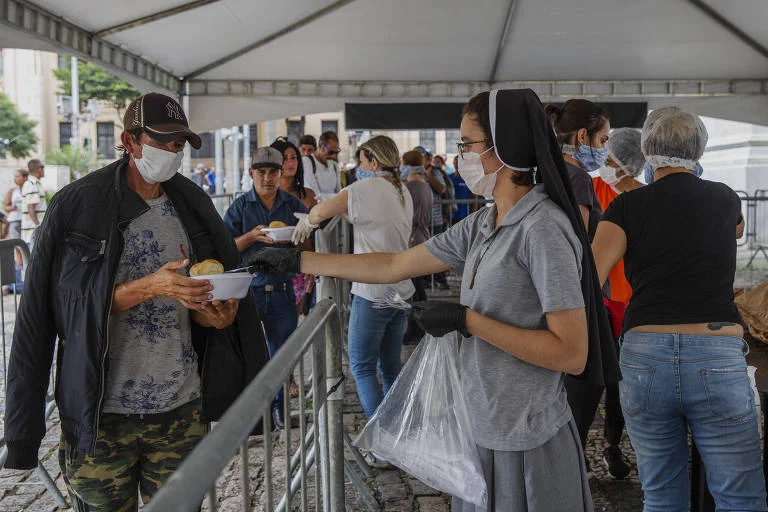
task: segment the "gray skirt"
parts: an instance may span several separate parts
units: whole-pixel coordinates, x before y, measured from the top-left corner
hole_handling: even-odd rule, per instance
[[[593,512],[593,505],[579,436],[575,422],[572,418],[569,423],[562,427],[555,436],[543,445],[528,451],[497,451],[478,447],[488,490],[488,507],[478,506],[454,497],[452,504],[452,512]]]

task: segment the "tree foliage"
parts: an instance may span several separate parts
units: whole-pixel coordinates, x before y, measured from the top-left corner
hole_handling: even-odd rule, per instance
[[[97,160],[96,152],[81,148],[76,148],[68,145],[61,148],[55,149],[48,152],[45,157],[46,164],[69,166],[73,179],[77,177],[74,173],[86,173],[95,168]]]
[[[94,64],[79,60],[78,63],[79,95],[82,103],[81,107],[85,106],[88,99],[94,98],[105,101],[109,101],[119,111],[125,107],[125,103],[134,99],[140,95],[139,91],[126,82],[100,67]],[[71,69],[67,67],[54,70],[55,77],[59,80],[62,94],[71,95]]]
[[[33,152],[38,141],[38,137],[33,130],[37,123],[29,119],[26,114],[19,112],[15,104],[4,94],[0,92],[0,158],[4,158],[6,152],[10,153],[12,157],[19,159],[27,157]]]

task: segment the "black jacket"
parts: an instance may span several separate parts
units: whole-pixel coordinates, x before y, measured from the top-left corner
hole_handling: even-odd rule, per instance
[[[58,342],[55,394],[64,437],[79,450],[93,454],[108,369],[108,323],[116,273],[124,246],[123,231],[131,221],[149,209],[146,203],[125,183],[126,160],[120,160],[65,187],[52,199],[37,236],[16,321],[8,375],[5,434],[9,451],[5,467],[26,470],[36,467],[38,449],[45,433],[44,406],[56,337]],[[217,420],[269,359],[257,309],[250,296],[240,302],[235,324],[225,329],[204,328],[192,322],[192,341],[198,356],[202,385],[202,407],[205,420]],[[162,186],[176,210],[189,238],[196,259],[217,258],[227,269],[239,265],[240,256],[233,240],[207,194],[188,179],[178,174]]]

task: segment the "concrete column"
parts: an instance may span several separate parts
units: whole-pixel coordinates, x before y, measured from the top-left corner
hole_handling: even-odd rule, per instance
[[[215,132],[215,181],[216,179],[215,188],[215,193],[218,195],[224,193],[224,171],[223,166],[222,143],[222,130],[218,128]]]
[[[227,175],[227,193],[232,194],[239,189],[240,177],[240,136],[239,126],[233,126],[230,133],[232,144],[232,162]]]
[[[183,175],[189,177],[191,169],[191,153],[192,147],[187,143],[184,148],[184,158],[183,158],[181,171]],[[186,81],[184,85],[186,93],[181,96],[182,107],[187,117],[188,122],[191,124],[189,94],[189,83]]]
[[[242,127],[243,139],[243,167],[242,165],[243,175],[248,173],[251,163],[251,152],[250,148],[251,142],[250,125],[245,123]],[[239,191],[241,187],[242,177],[237,183],[237,190]]]

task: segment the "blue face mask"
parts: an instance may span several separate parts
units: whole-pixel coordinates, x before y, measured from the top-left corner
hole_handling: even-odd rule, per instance
[[[703,173],[703,169],[699,162],[696,163],[696,168],[693,172],[693,174],[697,177],[701,177]]]
[[[644,180],[646,184],[650,184],[653,183],[654,177],[654,172],[650,165],[651,164],[645,163],[643,168],[643,172]]]
[[[573,158],[580,162],[585,169],[590,172],[595,171],[604,166],[608,156],[608,152],[607,148],[598,149],[583,144],[578,146],[578,150],[574,153]]]
[[[411,166],[407,165],[403,165],[400,169],[401,179],[406,179],[411,172]]]
[[[356,169],[356,177],[358,180],[363,179],[375,178],[376,176],[376,172],[374,171],[366,171],[361,168]]]

